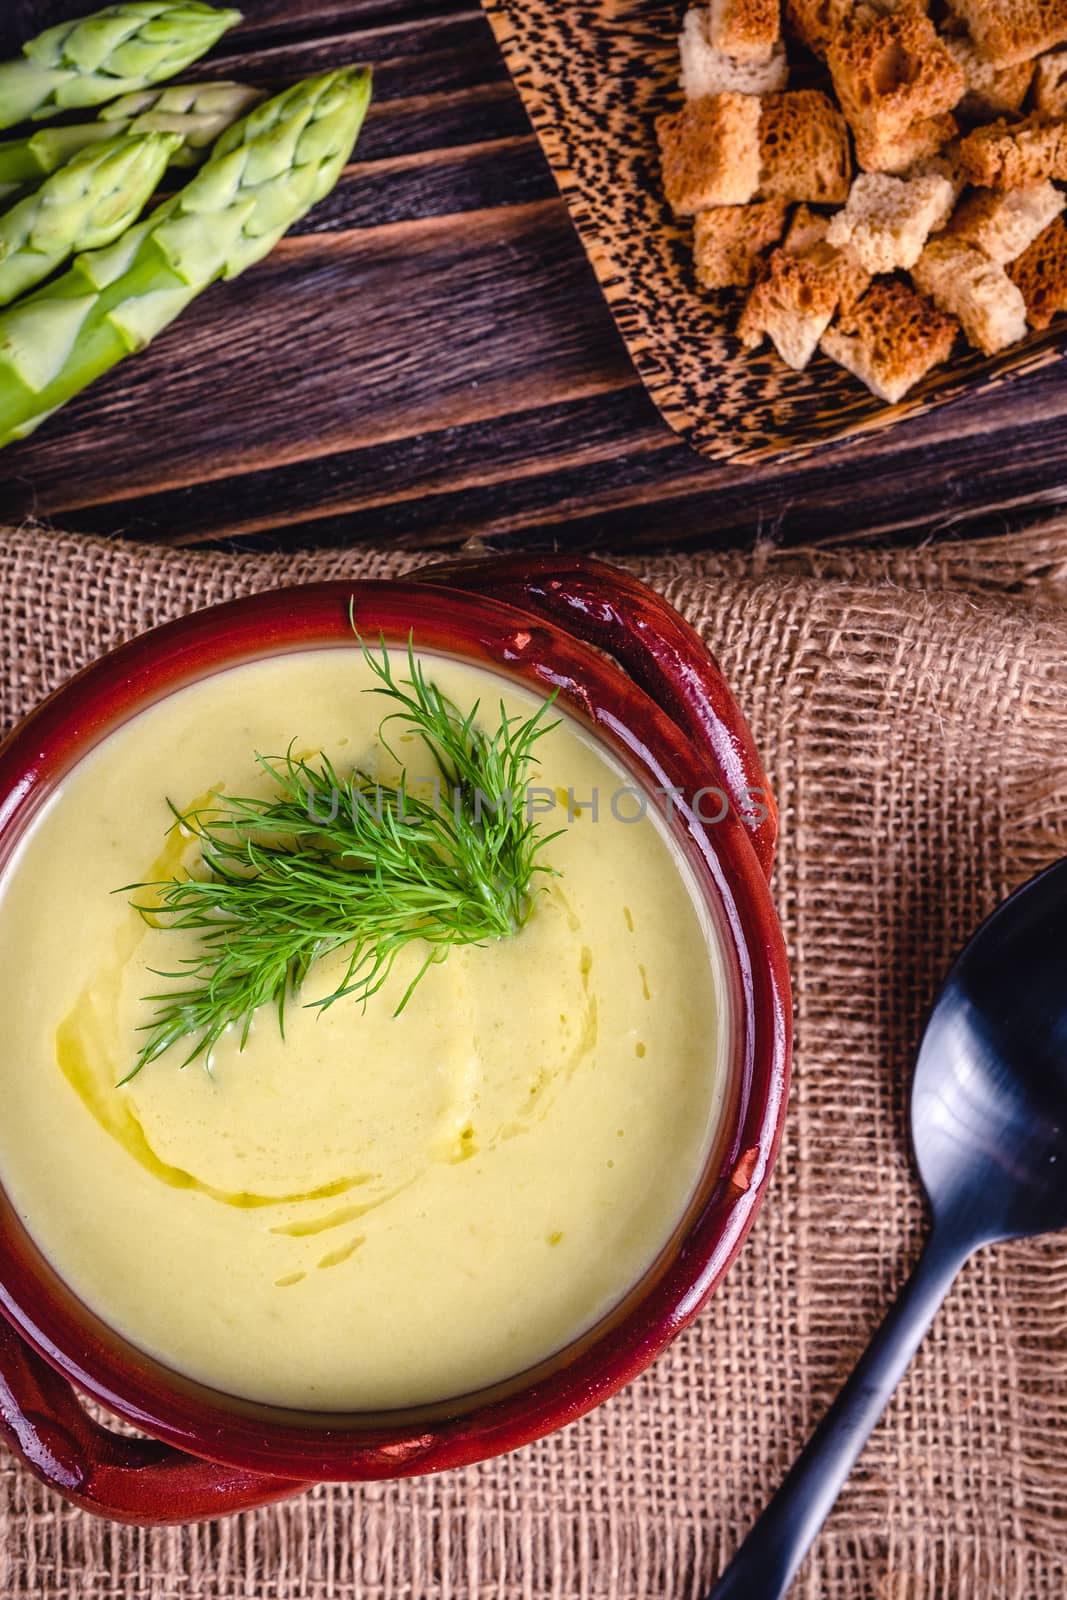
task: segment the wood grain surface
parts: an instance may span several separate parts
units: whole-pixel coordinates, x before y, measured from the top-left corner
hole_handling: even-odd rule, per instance
[[[704,462],[662,422],[631,366],[480,9],[447,0],[244,0],[245,19],[197,76],[244,76],[269,87],[340,62],[370,60],[376,69],[376,95],[356,157],[335,192],[261,265],[233,284],[215,286],[145,354],[127,363],[25,442],[0,454],[0,519],[37,515],[72,528],[177,543],[230,541],[272,547],[363,541],[443,548],[478,539],[499,547],[547,545],[607,549],[865,536],[908,540],[943,531],[997,531],[1031,521],[1067,498],[1067,392],[1055,366],[877,436],[792,463],[742,467]],[[43,26],[89,9],[90,0],[9,0],[0,10],[0,55]]]

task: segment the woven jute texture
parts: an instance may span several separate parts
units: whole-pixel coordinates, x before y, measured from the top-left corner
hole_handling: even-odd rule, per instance
[[[771,1191],[747,1247],[705,1312],[643,1378],[577,1426],[510,1457],[433,1480],[319,1489],[289,1504],[215,1524],[152,1533],[106,1525],[62,1506],[8,1459],[0,1461],[0,1596],[97,1600],[116,1598],[412,1600],[663,1600],[700,1595],[740,1538],[844,1377],[918,1252],[926,1219],[906,1150],[909,1071],[924,1012],[955,949],[1002,895],[1067,849],[1067,532],[1053,526],[1026,538],[908,552],[803,552],[648,559],[633,566],[684,610],[718,654],[754,724],[781,802],[782,838],[774,885],[791,952],[797,1013],[796,1070],[787,1133]],[[988,1250],[967,1266],[796,1585],[805,1600],[1030,1600],[1067,1594],[1067,1237]],[[75,669],[118,640],[195,606],[286,581],[383,576],[418,564],[377,551],[270,557],[177,553],[25,532],[0,535],[0,717],[9,724]]]

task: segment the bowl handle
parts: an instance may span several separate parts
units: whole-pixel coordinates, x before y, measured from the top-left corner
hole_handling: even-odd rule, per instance
[[[749,729],[717,663],[694,629],[661,597],[637,579],[600,561],[562,555],[517,555],[441,563],[417,572],[416,581],[481,593],[553,621],[570,634],[610,654],[671,717],[684,736],[706,751],[716,785],[724,790],[749,835],[764,875],[770,876],[777,834],[777,809]]]
[[[255,1507],[298,1493],[308,1485],[223,1466],[194,1457],[157,1441],[116,1434],[92,1419],[82,1407],[71,1385],[26,1343],[10,1323],[0,1315],[0,1438],[44,1484],[87,1511],[115,1521],[148,1525],[197,1521]]]

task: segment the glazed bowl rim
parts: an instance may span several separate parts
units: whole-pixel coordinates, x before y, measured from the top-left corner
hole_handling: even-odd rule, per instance
[[[739,1251],[765,1189],[779,1142],[788,1081],[790,1032],[788,980],[781,930],[746,828],[732,811],[713,831],[689,824],[687,851],[708,905],[717,894],[736,943],[744,1013],[738,1016],[739,1082],[735,1121],[719,1145],[719,1168],[657,1277],[645,1274],[614,1314],[554,1358],[551,1371],[518,1375],[511,1385],[418,1411],[328,1417],[234,1400],[184,1378],[137,1350],[74,1297],[35,1248],[0,1187],[0,1311],[55,1369],[118,1416],[167,1444],[225,1465],[301,1480],[376,1478],[462,1465],[526,1443],[573,1420],[635,1377],[695,1315]],[[701,769],[668,715],[599,650],[514,605],[464,592],[430,589],[404,579],[307,584],[215,604],[143,634],[85,668],[19,725],[0,750],[0,870],[54,784],[105,737],[147,707],[190,683],[264,657],[352,642],[349,605],[368,634],[455,656],[561,695],[561,704],[643,779]]]

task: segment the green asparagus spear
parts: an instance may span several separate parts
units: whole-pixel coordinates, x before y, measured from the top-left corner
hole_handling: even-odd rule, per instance
[[[0,184],[4,193],[36,184],[59,169],[88,146],[113,138],[119,130],[100,122],[84,125],[63,126],[39,130],[29,137],[0,142]]]
[[[121,137],[82,152],[44,183],[37,192],[0,217],[0,306],[6,305],[44,279],[76,252],[101,248],[113,242],[135,222],[159,182],[180,139],[172,133],[148,133],[133,138]]]
[[[40,129],[28,137],[0,142],[0,195],[39,184],[85,148],[110,140],[122,133],[133,135],[151,132],[172,132],[182,137],[171,159],[171,166],[194,166],[205,150],[239,117],[262,98],[261,92],[239,83],[220,82],[188,85],[171,85],[124,95],[102,109],[96,122]]]
[[[89,16],[48,29],[23,46],[23,56],[0,64],[0,127],[9,127],[29,118],[47,118],[69,109],[96,105],[177,75],[211,48],[241,16],[236,10],[218,10],[197,0],[127,0]]]
[[[370,98],[370,72],[351,67],[305,81],[256,109],[221,137],[206,164],[184,189],[110,247],[81,255],[68,272],[0,314],[0,446],[27,435],[64,403],[131,353],[142,349],[214,280],[233,278],[266,255],[285,232],[333,187],[352,151]]]
[[[265,98],[263,91],[234,82],[219,81],[215,83],[172,85],[135,92],[121,97],[101,110],[99,117],[117,131],[133,134],[148,132],[167,132],[181,134],[181,143],[170,161],[172,166],[194,166],[203,154],[236,120]]]

